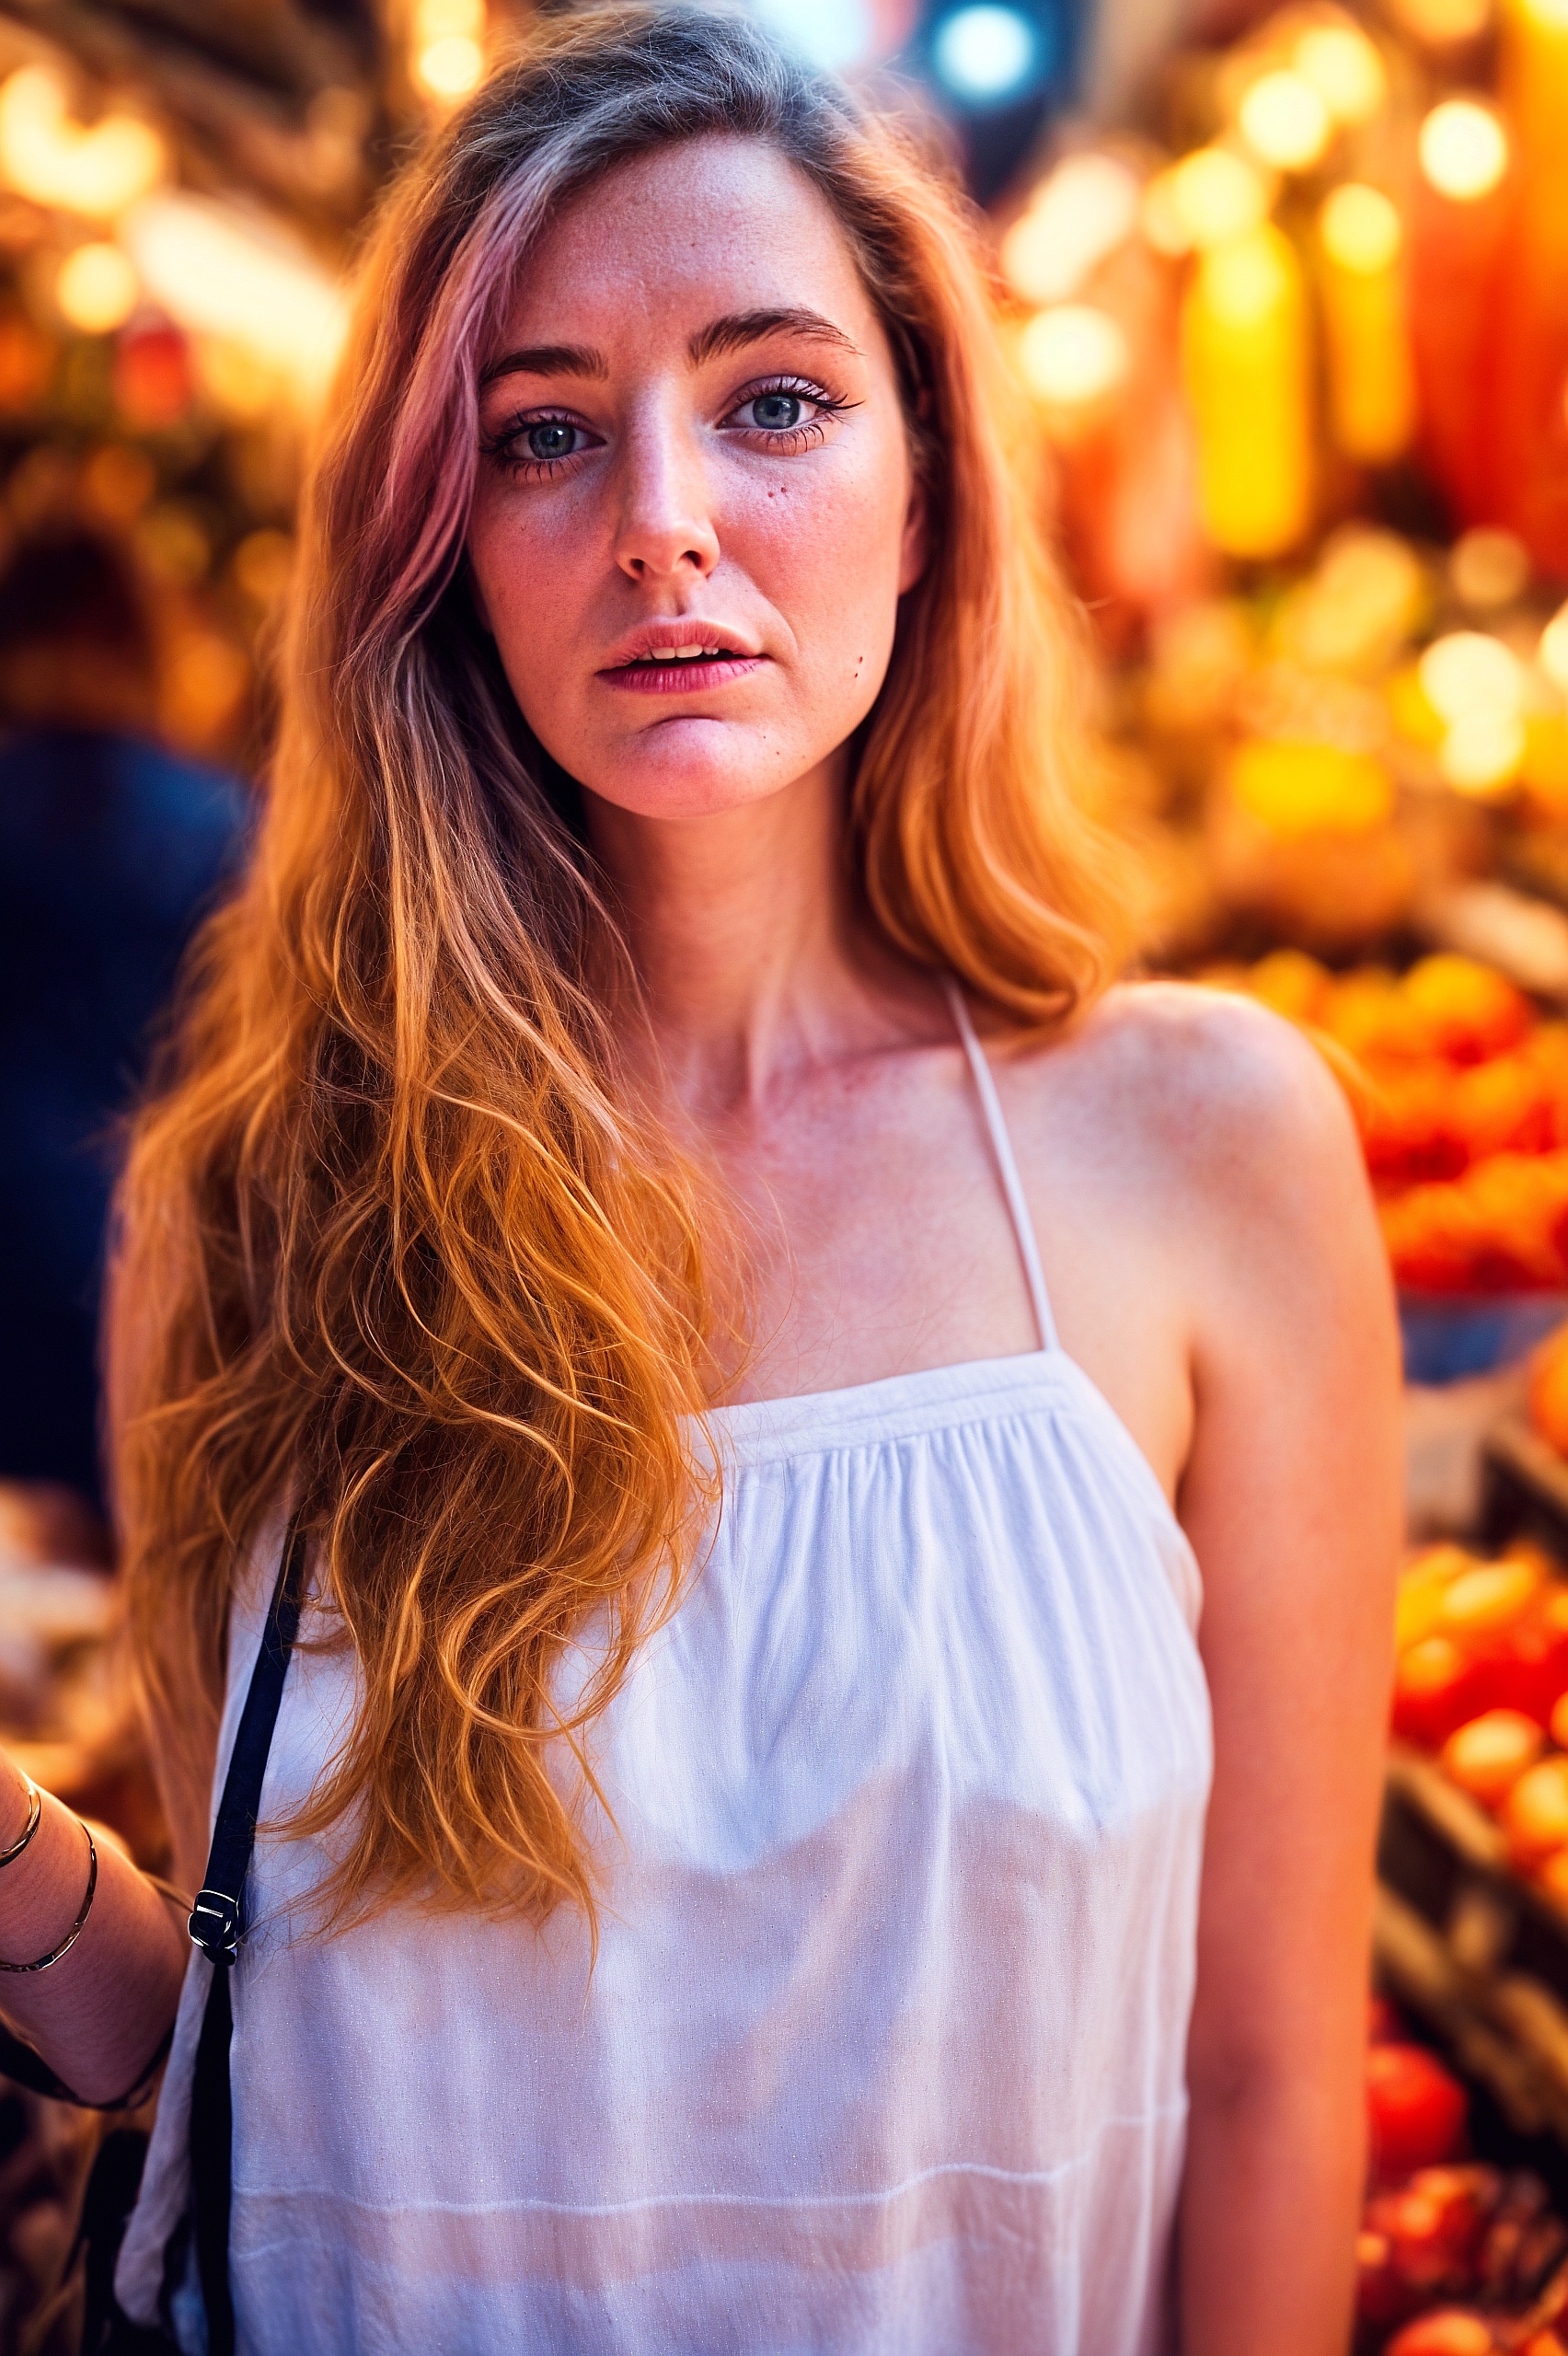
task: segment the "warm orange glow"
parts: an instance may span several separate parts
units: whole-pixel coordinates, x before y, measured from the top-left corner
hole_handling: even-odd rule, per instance
[[[1129,167],[1109,156],[1093,153],[1066,158],[1038,188],[1026,212],[1011,225],[1001,244],[1002,269],[1014,292],[1031,305],[1060,303],[1073,295],[1089,273],[1126,238],[1138,225],[1140,184]]]
[[[1453,98],[1441,103],[1425,117],[1419,134],[1418,154],[1424,176],[1439,193],[1458,203],[1477,201],[1499,186],[1508,167],[1509,152],[1507,135],[1498,116],[1488,107],[1469,98]]]
[[[1367,276],[1385,271],[1398,259],[1402,244],[1402,227],[1396,207],[1383,192],[1362,183],[1347,183],[1334,190],[1325,201],[1320,217],[1320,229],[1325,253],[1339,268]]]
[[[1131,362],[1127,340],[1118,322],[1104,311],[1090,306],[1063,304],[1042,311],[1026,326],[1020,342],[1020,360],[1026,381],[1036,397],[1050,407],[1071,408],[1087,406],[1104,398],[1125,378]]]
[[[166,193],[145,199],[127,218],[121,232],[144,285],[176,322],[189,332],[232,343],[308,397],[319,392],[335,359],[345,324],[342,291],[305,250],[261,230],[239,213],[190,195]]]
[[[1243,139],[1262,162],[1279,170],[1296,171],[1309,168],[1323,156],[1333,132],[1333,119],[1321,92],[1301,75],[1287,69],[1278,69],[1262,75],[1245,93],[1237,114]]]
[[[1543,672],[1564,695],[1568,695],[1568,604],[1564,604],[1544,630],[1538,650],[1537,660]]]
[[[478,86],[484,75],[485,0],[417,0],[412,29],[412,69],[414,76],[429,95],[444,103],[455,102]]]
[[[1292,57],[1293,68],[1318,92],[1336,122],[1354,124],[1372,120],[1386,102],[1388,83],[1381,56],[1372,40],[1355,26],[1321,24],[1309,28],[1297,41]]]
[[[1446,726],[1436,755],[1440,774],[1456,791],[1482,800],[1507,791],[1516,780],[1527,748],[1524,667],[1507,645],[1480,631],[1449,632],[1425,650],[1418,667],[1420,685],[1428,703]]]
[[[119,247],[103,241],[78,246],[63,261],[55,282],[55,299],[64,318],[85,333],[104,333],[121,326],[134,307],[140,292],[134,268]]]
[[[1516,713],[1523,708],[1524,675],[1517,658],[1502,641],[1480,631],[1449,632],[1424,652],[1418,667],[1422,687],[1430,704],[1448,724],[1484,714]]]
[[[1493,527],[1478,526],[1461,535],[1450,552],[1448,562],[1449,578],[1459,602],[1474,612],[1499,611],[1515,602],[1529,585],[1533,568],[1529,551],[1516,534]]]
[[[1335,443],[1349,457],[1370,466],[1389,463],[1405,449],[1415,428],[1416,400],[1400,260],[1403,228],[1396,208],[1379,190],[1360,183],[1347,183],[1331,192],[1320,214],[1319,229],[1322,257],[1321,289],[1332,420]]]
[[[1316,743],[1257,741],[1240,746],[1228,772],[1231,791],[1238,804],[1279,837],[1291,838],[1320,832],[1363,833],[1386,822],[1393,808],[1393,789],[1388,773],[1374,757]]]
[[[1144,232],[1156,249],[1173,256],[1194,250],[1204,251],[1256,229],[1266,219],[1270,200],[1269,187],[1252,163],[1227,148],[1211,146],[1194,151],[1152,180],[1145,195]]]
[[[88,129],[70,118],[64,84],[51,68],[40,65],[20,68],[0,88],[0,175],[10,187],[41,205],[94,217],[115,216],[152,188],[162,176],[166,161],[163,144],[151,126],[128,116],[110,115]]]
[[[1266,224],[1203,255],[1182,306],[1183,372],[1198,437],[1200,508],[1205,529],[1217,548],[1239,557],[1273,557],[1297,544],[1310,521],[1313,467],[1310,352],[1306,293],[1295,250],[1281,230]]]
[[[441,98],[455,99],[477,87],[484,74],[483,53],[478,42],[465,35],[447,36],[415,53],[414,74],[426,89]]]

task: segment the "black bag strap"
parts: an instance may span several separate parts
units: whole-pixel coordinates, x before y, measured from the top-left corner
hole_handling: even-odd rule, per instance
[[[232,2166],[232,2105],[229,2065],[233,2022],[229,1972],[245,1933],[244,1897],[254,1844],[265,1772],[300,1611],[306,1542],[298,1524],[291,1522],[257,1660],[241,1715],[217,1813],[206,1874],[190,1918],[190,1937],[214,1965],[194,2067],[190,2136],[195,2252],[206,2316],[208,2356],[234,2356],[235,2327],[228,2265]]]

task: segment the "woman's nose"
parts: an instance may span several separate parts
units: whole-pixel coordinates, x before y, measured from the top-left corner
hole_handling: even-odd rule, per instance
[[[691,439],[671,422],[651,421],[628,438],[622,466],[622,498],[614,553],[619,568],[636,582],[708,576],[719,562],[719,539],[710,504],[706,469]]]

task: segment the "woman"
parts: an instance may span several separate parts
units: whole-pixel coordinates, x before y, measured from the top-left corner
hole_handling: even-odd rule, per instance
[[[960,211],[900,139],[728,18],[635,10],[556,23],[478,96],[405,185],[382,230],[306,512],[281,751],[248,883],[209,931],[169,1079],[134,1139],[113,1323],[118,1467],[134,1622],[188,1880],[200,1877],[208,1796],[257,1661],[286,1516],[308,1548],[308,1605],[275,1728],[234,1989],[232,2299],[246,2350],[1020,2350],[1325,2356],[1343,2344],[1357,2195],[1367,1914],[1396,1516],[1393,1324],[1350,1122],[1311,1051],[1257,1011],[1173,987],[1106,992],[1114,888],[1060,777],[1077,690],[1064,605],[1030,538],[994,334]],[[110,1857],[63,1962],[10,1984],[17,2020],[84,2094],[108,2096],[143,2065],[186,1986],[120,2297],[200,2344],[181,2242],[186,2108],[210,1974],[147,1886]],[[81,1905],[82,1833],[52,1802],[28,1853],[0,1873],[0,1953],[41,1954]],[[29,1812],[12,1774],[0,1842]]]

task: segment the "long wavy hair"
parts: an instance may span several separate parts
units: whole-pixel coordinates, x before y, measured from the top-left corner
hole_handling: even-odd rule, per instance
[[[847,826],[867,918],[909,960],[957,974],[1016,1029],[1059,1026],[1093,998],[1113,967],[1113,874],[1066,775],[1081,707],[1076,620],[1036,533],[1037,497],[965,205],[916,142],[730,15],[620,6],[545,23],[438,135],[392,193],[363,272],[350,343],[314,459],[281,666],[282,723],[248,872],[197,941],[160,1079],[133,1127],[109,1319],[110,1419],[133,1639],[160,1730],[210,1754],[235,1579],[288,1505],[312,1532],[316,1582],[357,1663],[359,1715],[297,1828],[334,1833],[333,1904],[352,1915],[409,1895],[545,1914],[561,1898],[594,1904],[582,1816],[553,1762],[605,1705],[686,1572],[715,1485],[694,1438],[712,1387],[713,1288],[703,1257],[704,1185],[618,1077],[637,981],[573,815],[573,788],[534,742],[474,612],[463,554],[478,456],[477,382],[543,222],[623,158],[709,133],[766,140],[814,184],[836,214],[890,339],[931,519],[928,567],[904,602],[890,673],[856,745]],[[594,1675],[565,1708],[562,1652],[593,1628]]]

